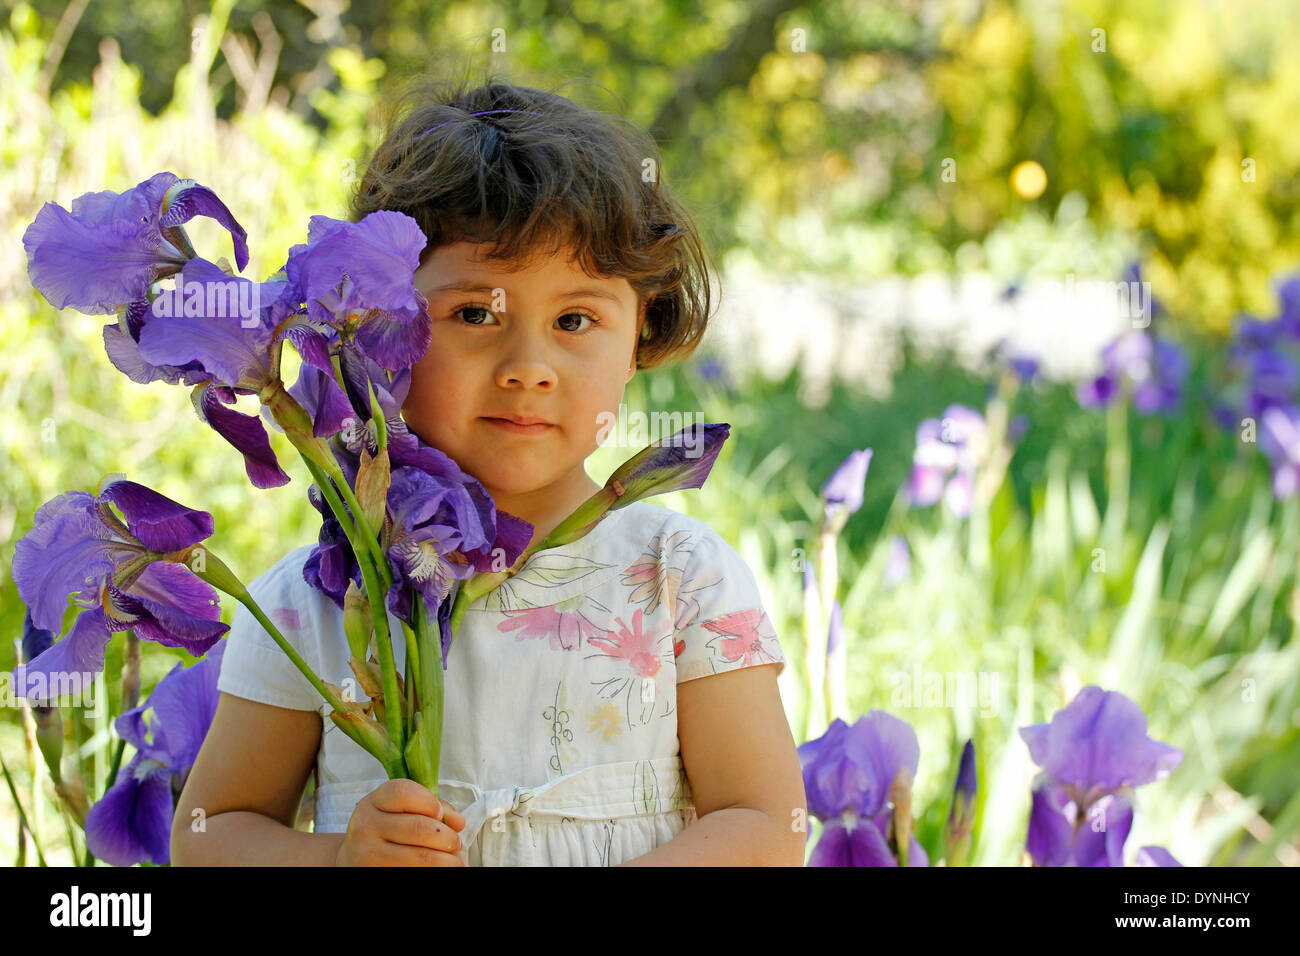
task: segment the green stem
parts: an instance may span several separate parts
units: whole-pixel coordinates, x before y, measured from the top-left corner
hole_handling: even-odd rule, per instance
[[[357,531],[351,517],[339,496],[333,484],[320,466],[303,454],[302,459],[307,466],[323,496],[326,500],[352,546],[357,553],[356,541]]]
[[[430,622],[423,596],[417,592],[413,596],[413,613],[421,657],[420,683],[421,721],[428,766],[425,786],[437,796],[444,709],[444,670],[441,646],[441,636],[436,619]]]
[[[355,522],[358,535],[385,584],[385,592],[392,587],[393,580],[386,556],[382,551],[378,536],[371,527],[352,489],[337,462],[331,456],[330,460],[325,466],[325,472],[334,481],[345,500]],[[356,549],[356,541],[352,541],[359,558],[362,551]]]
[[[227,591],[244,605],[322,697],[329,703],[332,709],[346,711],[348,707],[314,672],[293,646],[281,633],[277,627],[266,615],[244,588],[241,593]]]
[[[1103,524],[1103,546],[1115,552],[1114,559],[1118,560],[1122,537],[1127,520],[1130,486],[1130,462],[1128,432],[1129,395],[1127,389],[1121,396],[1117,396],[1108,409],[1106,462],[1108,494],[1107,509]]]
[[[126,743],[124,739],[119,738],[116,747],[110,769],[107,776],[104,792],[113,786],[120,767],[123,756]]]
[[[341,471],[335,462],[336,479],[331,482],[329,473],[304,453],[303,459],[351,542],[362,575],[375,632],[375,642],[382,674],[382,681],[385,698],[385,721],[391,739],[400,755],[403,751],[405,739],[402,707],[396,705],[401,696],[398,686],[385,598],[392,585],[391,571],[385,559],[378,564],[379,575],[372,557],[378,546]],[[360,527],[351,524],[348,511],[340,500],[333,485],[349,497],[352,516]],[[405,775],[404,762],[400,775]]]
[[[405,718],[407,727],[412,726],[414,712],[424,702],[424,689],[420,682],[421,677],[420,662],[421,655],[418,636],[406,622],[402,623],[406,652],[406,701]],[[418,591],[413,597],[414,602],[419,600]]]
[[[31,838],[41,867],[49,867],[45,858],[37,835],[29,823],[21,803],[15,786],[2,755],[0,755],[0,771],[2,771],[15,806],[19,815],[21,825],[26,829]]]

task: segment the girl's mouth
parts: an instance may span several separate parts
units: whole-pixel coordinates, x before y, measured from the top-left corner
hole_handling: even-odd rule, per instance
[[[508,432],[521,435],[535,435],[544,433],[555,426],[545,423],[522,425],[501,418],[484,418],[483,420]]]

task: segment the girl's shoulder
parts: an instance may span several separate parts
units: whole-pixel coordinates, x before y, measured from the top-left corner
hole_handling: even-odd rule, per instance
[[[619,586],[644,579],[659,580],[666,569],[672,571],[675,577],[691,573],[693,566],[720,568],[742,575],[746,573],[738,553],[712,528],[704,522],[668,508],[642,501],[614,510],[584,536],[570,543],[534,553],[516,574],[470,606],[480,610],[508,613],[520,609],[551,606],[588,594],[621,590]]]
[[[308,582],[304,571],[315,549],[316,544],[306,544],[291,550],[247,584],[250,595],[278,625],[282,622],[292,629],[301,629],[307,620],[317,620],[328,616],[335,606],[331,598]]]
[[[600,525],[590,533],[590,549],[593,553],[613,555],[649,552],[665,556],[682,550],[691,551],[702,544],[708,552],[731,549],[730,544],[717,531],[704,521],[663,506],[640,501],[612,513],[601,522],[610,525],[602,535]]]

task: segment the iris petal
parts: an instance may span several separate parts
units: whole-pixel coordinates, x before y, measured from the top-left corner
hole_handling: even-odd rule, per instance
[[[36,514],[33,527],[16,545],[12,568],[12,574],[22,599],[31,609],[33,619],[38,627],[56,632],[62,629],[68,595],[73,593],[98,594],[99,584],[125,556],[139,549],[115,540],[99,516],[94,496],[84,492],[70,491],[43,504]]]
[[[85,829],[87,848],[95,857],[115,866],[127,866],[148,861],[157,864],[168,864],[171,825],[174,806],[170,783],[170,771],[160,767],[137,777],[143,759],[138,756],[120,774],[114,784],[87,814]]]
[[[234,394],[228,389],[210,382],[196,388],[193,401],[201,417],[244,456],[246,472],[253,485],[258,488],[278,487],[289,482],[290,478],[280,467],[260,417],[246,415],[225,406],[234,403]]]
[[[82,612],[67,635],[31,660],[15,668],[12,677],[15,696],[41,701],[50,700],[56,688],[60,692],[79,696],[87,692],[95,675],[104,670],[104,653],[111,636],[109,619],[101,607],[96,607]]]
[[[213,516],[208,512],[189,508],[147,487],[131,481],[118,481],[109,485],[100,495],[100,500],[111,502],[120,509],[127,522],[128,529],[146,548],[161,553],[167,553],[191,546],[211,536],[214,529]]]
[[[166,210],[162,211],[159,224],[163,229],[185,223],[196,216],[204,216],[214,219],[230,232],[234,249],[237,270],[242,272],[249,260],[246,230],[236,221],[226,206],[210,188],[199,185],[193,180],[180,180],[174,184],[176,188],[169,191]]]

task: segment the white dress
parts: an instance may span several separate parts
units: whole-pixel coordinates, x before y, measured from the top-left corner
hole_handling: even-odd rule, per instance
[[[776,662],[778,675],[786,660],[761,600],[754,576],[739,554],[707,524],[663,507],[641,501],[610,513],[580,541],[535,553],[516,576],[469,606],[455,636],[444,677],[445,700],[438,794],[467,817],[462,855],[469,866],[609,866],[638,857],[668,842],[697,818],[680,755],[676,714],[676,684],[733,669]],[[316,764],[315,831],[344,833],[357,803],[387,779],[380,764],[334,725],[327,705],[241,604],[236,606],[218,685],[219,691],[276,706],[320,712],[324,730]],[[290,552],[249,586],[251,594],[318,675],[367,699],[351,676],[340,608],[302,578],[311,545]],[[404,645],[398,620],[389,614],[399,674],[404,666]]]

